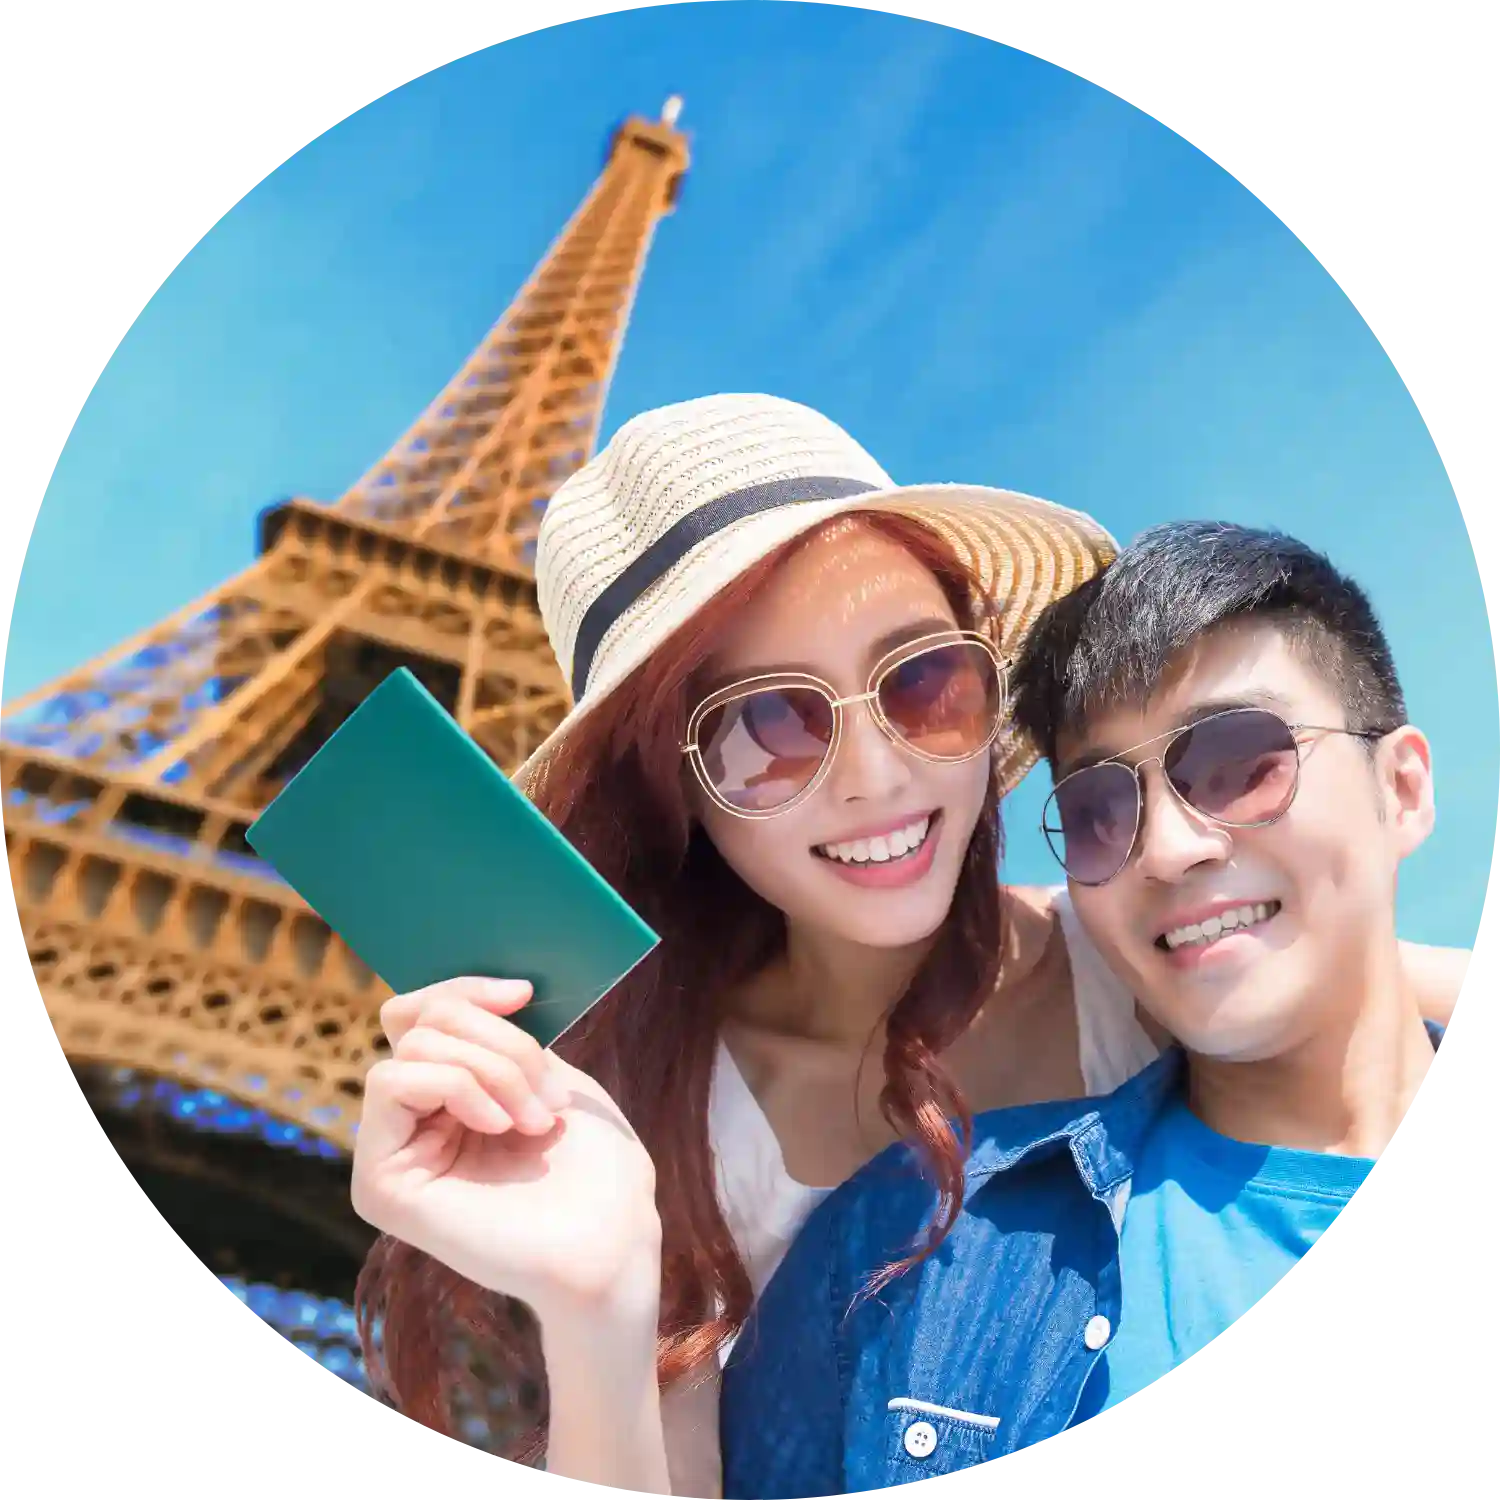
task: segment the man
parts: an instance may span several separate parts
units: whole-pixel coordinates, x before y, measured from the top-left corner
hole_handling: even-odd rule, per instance
[[[873,1277],[919,1244],[934,1200],[901,1147],[885,1153],[819,1207],[767,1291],[727,1366],[721,1413],[726,1495],[765,1499],[872,1489],[954,1470],[1031,1445],[1127,1397],[1199,1349],[1263,1295],[1327,1228],[1387,1143],[1430,1065],[1436,1040],[1402,982],[1394,918],[1398,867],[1432,829],[1430,748],[1410,724],[1388,647],[1364,593],[1320,555],[1280,534],[1195,523],[1148,531],[1100,576],[1044,613],[1015,672],[1016,717],[1044,750],[1055,779],[1043,822],[1081,921],[1152,1020],[1182,1044],[1108,1098],[999,1112],[977,1118],[963,1211],[940,1251],[868,1296]]]

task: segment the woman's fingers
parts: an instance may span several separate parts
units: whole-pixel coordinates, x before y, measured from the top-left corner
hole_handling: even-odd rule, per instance
[[[382,1027],[392,1047],[413,1027],[422,1011],[436,1002],[458,1001],[470,1004],[496,1016],[509,1015],[522,1008],[532,998],[532,986],[526,981],[469,977],[458,977],[390,998],[382,1006],[380,1014]]]
[[[499,1009],[515,1009],[517,991],[529,995],[530,987],[521,982],[503,981],[503,987],[482,1004],[474,999],[478,981],[452,981],[388,1001],[381,1015],[394,1049],[399,1050],[401,1041],[417,1026],[441,1031],[510,1058],[520,1069],[543,1108],[555,1112],[568,1106],[572,1092],[561,1063],[524,1030],[495,1012]]]
[[[356,1177],[362,1165],[384,1162],[408,1145],[425,1119],[442,1109],[466,1128],[485,1135],[500,1135],[513,1128],[512,1118],[468,1069],[441,1063],[387,1059],[373,1065],[366,1076],[364,1105],[356,1141]]]
[[[563,1076],[559,1061],[545,1051],[535,1039],[513,1023],[463,1000],[444,996],[430,1001],[419,1014],[416,1024],[470,1042],[510,1059],[525,1077],[528,1086],[545,1108],[554,1112],[567,1106],[572,1092]]]
[[[396,1060],[442,1064],[467,1070],[479,1083],[487,1095],[506,1112],[520,1132],[539,1136],[554,1128],[555,1112],[540,1100],[521,1065],[509,1054],[429,1025],[423,1019],[405,1035],[395,1052]]]

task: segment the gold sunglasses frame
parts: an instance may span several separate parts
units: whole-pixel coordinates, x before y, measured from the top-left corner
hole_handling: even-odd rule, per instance
[[[831,684],[814,675],[796,672],[764,674],[729,684],[704,698],[691,713],[682,750],[705,794],[726,813],[745,820],[763,820],[787,813],[817,792],[832,766],[842,740],[845,710],[859,704],[869,704],[872,719],[892,743],[918,759],[935,764],[961,764],[989,751],[1009,717],[1008,663],[988,636],[976,631],[956,629],[920,637],[884,655],[871,670],[864,693],[841,698]],[[832,708],[832,731],[822,763],[808,785],[786,802],[768,810],[750,811],[734,806],[715,789],[705,767],[697,735],[705,717],[716,709],[764,691],[790,687],[810,689],[819,693]],[[961,644],[977,644],[988,654],[996,670],[999,689],[999,705],[992,728],[982,744],[961,756],[937,756],[918,749],[893,729],[878,699],[885,678],[898,667],[931,651]]]

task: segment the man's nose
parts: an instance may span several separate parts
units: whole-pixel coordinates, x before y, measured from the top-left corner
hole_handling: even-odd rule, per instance
[[[1139,768],[1143,805],[1137,855],[1139,868],[1147,878],[1173,884],[1203,866],[1227,862],[1233,850],[1230,831],[1189,807],[1170,786],[1159,762]]]

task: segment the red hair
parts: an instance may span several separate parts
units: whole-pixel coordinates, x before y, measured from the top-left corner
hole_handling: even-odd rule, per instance
[[[824,528],[814,529],[747,571],[671,637],[607,704],[581,720],[531,792],[538,806],[663,939],[657,950],[563,1037],[555,1050],[609,1091],[654,1159],[663,1239],[658,1374],[664,1387],[707,1360],[744,1323],[753,1302],[751,1283],[718,1202],[707,1112],[720,1021],[715,1002],[777,955],[784,941],[784,917],[735,876],[690,814],[680,746],[685,736],[690,685],[719,634],[785,560]],[[502,1387],[511,1398],[511,1430],[484,1443],[511,1458],[533,1462],[545,1449],[545,1376],[535,1324],[522,1305],[481,1289],[415,1248],[383,1236],[371,1251],[355,1293],[368,1372],[375,1389],[401,1412],[445,1434],[479,1440],[470,1430],[486,1410],[485,1385]],[[937,1211],[924,1244],[876,1278],[880,1285],[932,1253],[958,1216],[971,1121],[969,1107],[938,1057],[968,1026],[998,985],[1002,944],[999,798],[992,779],[947,918],[917,975],[887,1016],[881,1110],[893,1129],[916,1147],[938,1191]],[[938,579],[963,626],[982,626],[989,608],[976,584],[932,530],[908,518],[858,512],[858,521],[903,546]]]

